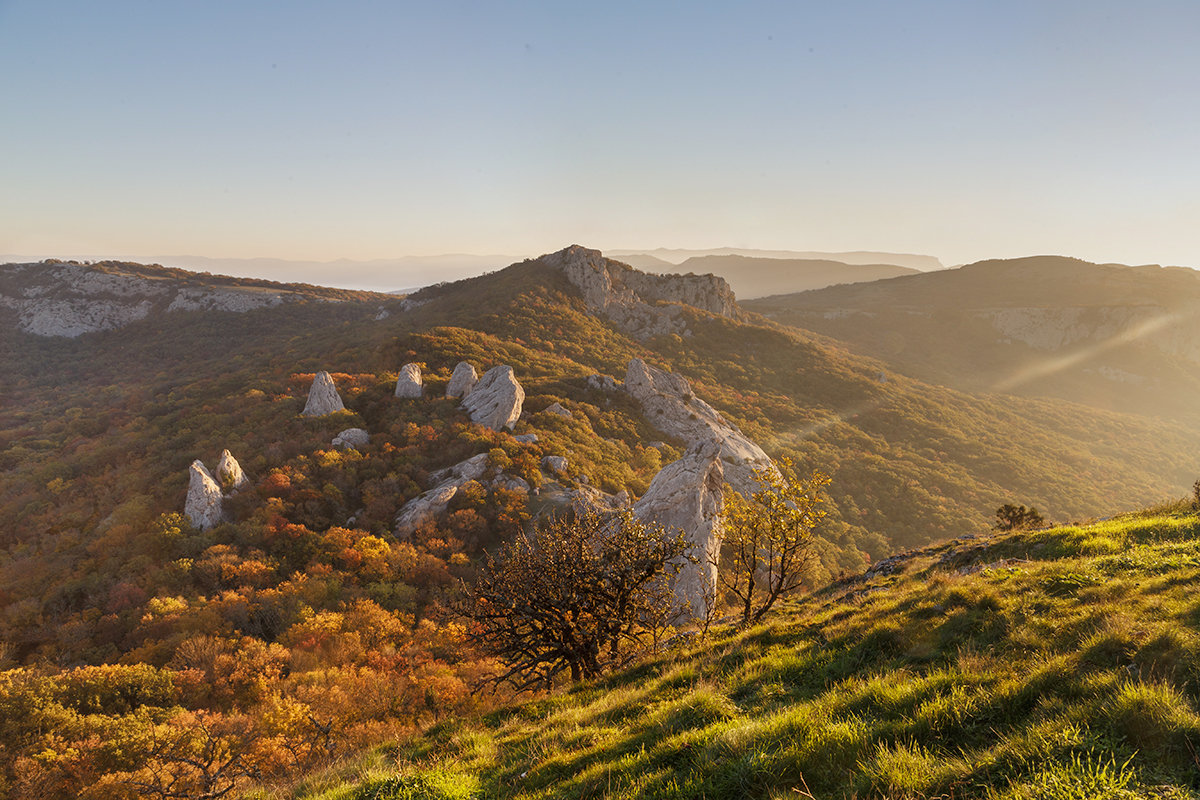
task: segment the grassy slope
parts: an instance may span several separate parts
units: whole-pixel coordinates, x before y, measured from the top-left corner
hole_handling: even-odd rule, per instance
[[[1178,512],[1131,515],[1087,526],[959,540],[915,553],[897,563],[897,572],[842,581],[788,605],[766,623],[747,632],[728,630],[600,682],[502,710],[482,720],[451,721],[296,789],[290,797],[326,800],[379,798],[722,797],[891,797],[1195,797],[1200,736],[1200,603],[1192,590],[1200,574],[1200,518]]]

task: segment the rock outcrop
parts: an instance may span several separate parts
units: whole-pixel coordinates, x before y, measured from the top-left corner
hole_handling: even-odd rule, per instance
[[[562,456],[547,455],[541,461],[541,467],[545,470],[556,476],[563,476],[567,474],[568,470],[568,460]]]
[[[350,428],[342,431],[332,440],[332,446],[336,448],[348,450],[361,450],[367,447],[369,443],[369,432],[361,428]]]
[[[711,275],[654,275],[641,272],[619,262],[604,258],[601,252],[574,245],[558,252],[542,256],[539,261],[560,271],[579,289],[590,312],[606,316],[623,330],[638,338],[667,334],[690,335],[684,306],[735,319],[740,313],[732,290],[724,279]]]
[[[223,494],[220,486],[200,460],[196,460],[190,465],[189,486],[184,511],[193,526],[202,531],[210,529],[221,522],[223,511]]]
[[[310,389],[305,407],[301,414],[302,416],[313,417],[328,415],[346,409],[331,376],[327,371],[321,371],[316,374]]]
[[[573,417],[572,412],[556,401],[542,411],[544,413],[548,413],[557,415],[569,419]]]
[[[516,379],[511,366],[504,365],[495,367],[484,374],[475,385],[462,403],[462,407],[467,410],[473,422],[498,431],[504,428],[512,429],[521,415],[525,392]]]
[[[675,579],[673,589],[679,614],[693,618],[704,618],[715,595],[719,552],[722,533],[723,489],[725,479],[720,447],[713,441],[690,448],[683,457],[663,468],[653,479],[646,493],[634,506],[634,514],[641,520],[662,525],[671,534],[683,537],[688,546],[688,553],[699,562],[685,561]]]
[[[411,500],[402,507],[395,520],[395,532],[398,537],[407,538],[422,525],[435,519],[444,512],[448,504],[462,487],[471,481],[481,480],[487,472],[489,464],[488,455],[484,452],[445,470],[438,472],[431,476],[435,484],[434,488]]]
[[[637,357],[630,362],[624,386],[625,391],[639,401],[648,420],[660,431],[683,440],[690,448],[712,443],[717,445],[726,481],[743,494],[760,489],[753,477],[754,469],[771,469],[772,461],[759,446],[747,438],[707,403],[694,395],[686,379],[650,366]]]
[[[478,381],[478,375],[473,365],[464,361],[457,364],[447,385],[446,392],[446,398],[465,398],[472,390]]]
[[[422,375],[419,365],[415,363],[408,363],[403,366],[400,372],[395,389],[394,396],[398,398],[422,398],[424,389]]]
[[[619,384],[613,376],[597,374],[588,376],[587,381],[588,387],[599,391],[610,392],[616,392],[619,388]]]
[[[222,490],[227,493],[241,489],[249,482],[237,460],[233,456],[227,448],[222,453],[216,466],[215,478]]]

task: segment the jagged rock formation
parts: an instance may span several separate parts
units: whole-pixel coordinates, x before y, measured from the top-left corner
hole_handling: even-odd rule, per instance
[[[434,488],[408,502],[402,507],[395,520],[395,532],[398,537],[407,538],[418,528],[427,522],[435,519],[444,512],[449,502],[465,484],[471,481],[477,481],[484,477],[488,469],[488,455],[484,452],[445,470],[438,472],[431,476],[435,484]]]
[[[333,439],[331,443],[333,447],[348,450],[361,450],[367,447],[369,443],[369,432],[361,428],[350,428],[342,431]]]
[[[409,363],[402,366],[396,385],[394,396],[398,398],[419,398],[423,396],[423,381],[419,365],[415,363]]]
[[[472,390],[478,381],[478,375],[473,365],[465,361],[457,363],[446,389],[446,398],[465,398]]]
[[[521,415],[525,392],[516,379],[511,366],[504,365],[495,367],[484,374],[475,385],[462,403],[462,407],[467,410],[473,422],[498,431],[504,428],[512,429]]]
[[[322,416],[345,410],[344,405],[331,376],[327,371],[321,371],[315,375],[310,389],[305,407],[300,415],[310,417]]]
[[[184,512],[193,526],[201,531],[208,530],[221,522],[223,510],[223,497],[221,487],[200,460],[196,460],[190,465],[189,486]]]
[[[236,491],[249,483],[240,465],[227,448],[222,453],[216,466],[215,477],[221,488],[225,492]]]
[[[544,413],[548,413],[557,415],[569,419],[573,417],[572,412],[564,407],[558,402],[556,401],[542,411]]]
[[[339,291],[260,281],[196,274],[162,267],[116,262],[103,262],[91,265],[68,262],[50,262],[0,265],[0,308],[14,311],[17,328],[38,336],[73,338],[89,333],[120,328],[154,314],[187,311],[219,311],[240,313],[296,301],[337,302]]]
[[[541,461],[541,467],[545,470],[556,476],[565,476],[568,470],[568,462],[566,458],[562,456],[547,455]]]
[[[722,533],[723,489],[725,478],[720,446],[714,442],[706,442],[690,448],[682,458],[664,467],[654,478],[646,493],[634,506],[634,513],[639,519],[664,526],[669,532],[683,537],[689,546],[689,552],[699,563],[684,562],[675,580],[673,588],[680,614],[703,619],[715,595],[719,552]]]
[[[772,461],[761,448],[746,437],[708,404],[694,395],[686,379],[650,366],[636,357],[630,362],[624,386],[625,391],[639,401],[648,420],[661,432],[684,440],[690,448],[711,442],[718,446],[726,480],[738,491],[745,494],[760,488],[752,473],[757,468],[772,468]]]
[[[558,252],[542,256],[539,261],[561,271],[581,292],[590,312],[605,315],[625,331],[638,338],[667,334],[691,335],[684,313],[684,305],[730,318],[740,316],[734,294],[725,280],[712,275],[653,275],[640,272],[626,265],[603,257],[599,251],[574,245]]]

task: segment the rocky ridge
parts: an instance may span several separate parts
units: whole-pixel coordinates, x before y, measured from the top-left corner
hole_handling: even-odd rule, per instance
[[[159,313],[194,311],[217,311],[241,313],[298,301],[337,302],[338,294],[356,294],[285,284],[208,276],[201,277],[179,270],[116,262],[93,264],[50,261],[44,262],[0,265],[0,309],[8,309],[20,330],[37,336],[74,338],[89,333],[117,329]]]
[[[642,339],[665,334],[691,335],[684,310],[686,306],[729,318],[738,318],[740,313],[732,290],[724,279],[711,275],[654,275],[641,272],[619,262],[604,258],[601,252],[575,245],[542,257],[538,261],[562,272],[581,292],[589,312],[607,317],[629,334]]]

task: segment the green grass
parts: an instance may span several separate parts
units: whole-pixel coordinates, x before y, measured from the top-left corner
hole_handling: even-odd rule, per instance
[[[985,798],[995,800],[1158,797],[1197,798],[1200,771],[1200,520],[1192,514],[1137,515],[1086,525],[962,540],[918,552],[892,576],[845,580],[786,605],[765,624],[746,631],[719,629],[708,640],[649,660],[631,670],[474,719],[449,721],[312,782],[286,796],[316,800],[383,798],[787,798]]]

